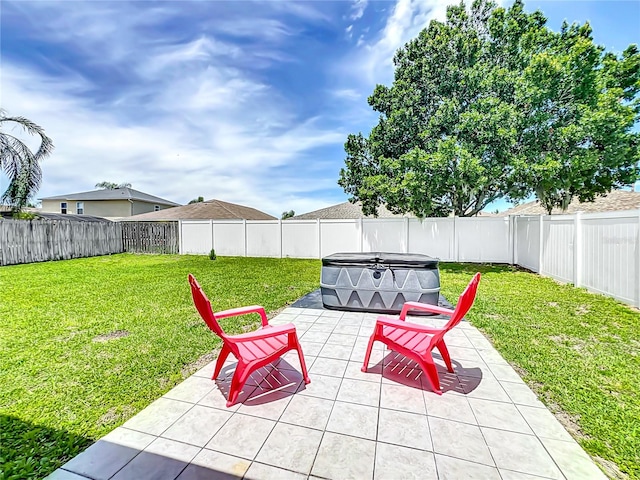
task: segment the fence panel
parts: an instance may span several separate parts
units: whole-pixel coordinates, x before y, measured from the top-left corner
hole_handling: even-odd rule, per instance
[[[212,243],[217,255],[228,256],[244,256],[246,253],[246,246],[245,225],[243,220],[237,221],[229,220],[231,221],[214,221],[212,226],[213,238]],[[209,253],[209,249],[208,251],[200,253]]]
[[[121,227],[117,223],[109,222],[79,222],[63,220],[20,220],[6,219],[0,221],[0,265],[9,265],[104,255],[123,252],[123,247]]]
[[[542,217],[543,225],[543,240],[541,273],[566,283],[574,283],[574,256],[575,224],[575,215],[550,216],[546,215]]]
[[[610,295],[619,300],[636,305],[640,304],[638,281],[640,277],[638,262],[638,237],[639,233],[638,224],[640,218],[637,212],[623,212],[619,214],[609,214],[605,216],[601,214],[584,214],[580,222],[582,227],[581,270],[581,285],[591,290]]]
[[[123,248],[125,252],[142,253],[171,254],[179,253],[179,229],[177,221],[167,222],[137,222],[123,221],[118,223],[122,226],[122,234]]]
[[[512,246],[510,226],[508,217],[479,217],[475,218],[455,218],[455,233],[457,240],[457,254],[456,261],[465,262],[485,262],[512,263]]]
[[[454,261],[455,257],[454,248],[454,219],[452,218],[427,218],[422,220],[418,219],[409,219],[408,223],[409,231],[409,238],[408,242],[409,252],[425,254],[433,257],[438,258],[442,261]]]
[[[362,239],[361,222],[358,220],[321,220],[321,232],[320,237],[321,249],[321,258],[337,252],[358,252],[362,251]]]
[[[514,218],[514,230],[516,251],[515,254],[515,263],[535,272],[540,272],[540,216],[522,216]]]
[[[247,256],[254,257],[281,257],[281,234],[279,221],[247,221],[246,226]]]
[[[390,218],[388,219],[363,219],[362,224],[363,229],[362,232],[363,237],[362,246],[362,251],[379,252],[407,252],[408,242],[406,220],[403,218]]]
[[[208,254],[213,247],[213,243],[212,222],[207,220],[184,220],[180,222],[180,254]]]
[[[319,239],[319,222],[312,220],[288,220],[282,223],[282,254],[284,257],[301,258],[319,258],[319,247],[318,243]]]

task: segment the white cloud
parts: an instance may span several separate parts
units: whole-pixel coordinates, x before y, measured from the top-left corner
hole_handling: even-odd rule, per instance
[[[351,12],[350,19],[352,20],[356,20],[360,19],[363,15],[366,8],[368,4],[368,0],[355,0],[351,8]]]

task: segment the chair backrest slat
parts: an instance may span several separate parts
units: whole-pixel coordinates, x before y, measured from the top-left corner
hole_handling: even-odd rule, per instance
[[[227,337],[216,319],[209,300],[193,275],[190,273],[188,277],[194,303],[199,313],[210,329],[224,340]]]
[[[468,312],[473,304],[475,299],[478,286],[481,275],[478,271],[474,276],[460,296],[456,305],[455,309],[448,322],[442,330],[442,331],[432,337],[431,342],[433,344],[440,342],[444,334],[460,323],[460,322]]]

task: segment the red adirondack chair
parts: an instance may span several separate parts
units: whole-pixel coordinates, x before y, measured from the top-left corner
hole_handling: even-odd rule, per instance
[[[214,313],[209,300],[193,275],[189,274],[189,281],[194,302],[199,313],[210,329],[223,340],[223,346],[217,361],[212,378],[214,381],[218,376],[224,363],[230,353],[234,355],[238,361],[232,380],[227,403],[227,407],[232,406],[236,401],[244,385],[251,373],[279,358],[291,349],[297,350],[305,384],[310,383],[302,350],[293,324],[274,326],[269,325],[264,308],[258,305],[237,308]],[[233,336],[225,334],[217,320],[249,313],[257,313],[261,316],[262,327],[256,331]]]
[[[379,341],[385,344],[392,350],[396,351],[417,362],[425,373],[432,387],[437,394],[442,394],[437,369],[434,363],[431,352],[434,348],[438,349],[450,373],[454,372],[446,345],[443,338],[445,334],[459,323],[471,307],[474,301],[481,274],[477,272],[471,281],[460,296],[457,304],[454,310],[432,305],[415,302],[406,302],[403,306],[399,320],[383,317],[377,319],[374,331],[370,338],[362,370],[363,372],[367,371],[373,343]],[[409,310],[420,310],[442,315],[447,315],[451,318],[443,328],[435,328],[412,323],[405,320]]]

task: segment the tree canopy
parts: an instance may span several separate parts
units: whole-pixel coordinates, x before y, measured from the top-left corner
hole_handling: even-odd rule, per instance
[[[292,217],[295,216],[295,211],[293,210],[289,210],[291,211],[286,211],[282,212],[281,217],[282,220],[284,220]]]
[[[1,199],[18,211],[24,207],[40,187],[42,179],[42,173],[40,162],[45,158],[50,155],[54,147],[52,141],[44,132],[42,128],[24,117],[8,117],[5,111],[0,109],[0,169],[8,176],[9,182],[7,190],[2,193]],[[17,126],[26,133],[40,138],[40,146],[35,153],[21,140],[13,134],[4,130],[10,125]]]
[[[96,183],[95,188],[106,189],[110,190],[122,188],[130,188],[132,187],[131,183],[120,183],[120,184],[113,182],[103,181],[103,182]]]
[[[630,46],[619,56],[594,44],[590,25],[564,25],[559,33],[548,29],[542,12],[527,13],[519,0],[506,10],[486,0],[476,0],[468,10],[464,3],[448,8],[446,22],[433,21],[394,55],[395,79],[391,87],[377,85],[367,102],[381,116],[367,138],[361,134],[349,135],[345,144],[347,157],[338,182],[354,201],[362,201],[364,214],[374,214],[381,203],[394,213],[412,212],[418,216],[475,215],[498,197],[518,201],[535,194],[545,208],[566,207],[574,196],[585,202],[614,188],[632,184],[638,177],[640,135],[631,130],[640,117],[640,55],[636,46]]]
[[[200,196],[196,198],[189,201],[188,204],[192,204],[205,202],[204,201],[204,197],[202,196]]]

